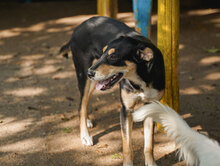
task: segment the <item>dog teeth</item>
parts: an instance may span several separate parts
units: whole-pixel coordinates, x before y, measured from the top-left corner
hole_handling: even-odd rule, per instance
[[[115,79],[116,77],[116,75],[114,75],[112,79],[111,77],[111,81]]]
[[[118,75],[114,75],[112,79],[115,79],[117,76]]]

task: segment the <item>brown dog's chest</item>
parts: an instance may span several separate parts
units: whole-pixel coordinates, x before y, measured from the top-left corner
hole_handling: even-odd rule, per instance
[[[147,87],[143,90],[129,91],[125,89],[122,89],[121,92],[121,96],[123,104],[126,108],[128,110],[133,111],[137,109],[142,106],[148,102],[149,102],[153,100],[159,100],[161,99],[163,95],[163,91],[159,91],[151,87]]]

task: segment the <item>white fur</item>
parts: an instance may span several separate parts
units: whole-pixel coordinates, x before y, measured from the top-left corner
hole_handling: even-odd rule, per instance
[[[89,119],[87,119],[87,127],[89,128],[93,128],[93,124],[91,120]]]
[[[88,146],[92,146],[93,144],[93,137],[91,136],[87,133],[83,133],[82,132],[81,137],[82,144]]]
[[[175,140],[178,145],[180,145],[179,156],[185,160],[189,166],[220,166],[220,147],[217,141],[211,139],[191,129],[188,125],[173,109],[168,106],[163,106],[159,101],[155,101],[146,105],[137,110],[133,114],[133,120],[137,122],[143,121],[147,117],[152,117],[154,121],[155,121],[163,125],[166,132],[168,136]]]
[[[164,92],[162,91],[160,92],[152,87],[152,85],[151,85],[148,87],[147,87],[145,82],[136,74],[132,74],[134,75],[124,77],[132,81],[136,84],[140,86],[140,88],[144,91],[140,93],[139,92],[138,96],[141,97],[142,100],[146,102],[153,100],[158,100],[162,97]]]

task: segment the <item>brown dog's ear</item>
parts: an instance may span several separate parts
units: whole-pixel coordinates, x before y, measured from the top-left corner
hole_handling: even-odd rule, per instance
[[[108,47],[107,45],[103,48],[102,52],[103,50],[103,54],[105,52]]]
[[[154,55],[153,56],[153,52],[152,49],[151,49],[147,47],[148,48],[146,48],[143,50],[138,49],[137,52],[137,53],[140,57],[140,59],[144,60],[150,62],[148,61],[152,60]]]

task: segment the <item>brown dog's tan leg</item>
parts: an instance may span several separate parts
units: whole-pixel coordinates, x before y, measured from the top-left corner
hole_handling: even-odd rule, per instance
[[[93,140],[91,136],[90,136],[88,131],[88,127],[92,127],[92,123],[88,118],[88,113],[87,108],[89,100],[89,99],[91,95],[94,90],[95,86],[95,82],[91,81],[92,80],[87,80],[86,83],[84,90],[84,92],[81,103],[80,112],[80,133],[82,144],[89,146],[93,145]]]
[[[133,122],[131,113],[127,112],[122,108],[120,116],[121,118],[121,130],[122,134],[123,148],[123,166],[133,166],[133,158],[132,141],[131,134],[132,130]]]
[[[153,153],[153,143],[154,127],[152,118],[146,118],[144,121],[144,148],[145,162],[145,166],[157,166],[154,160]]]

